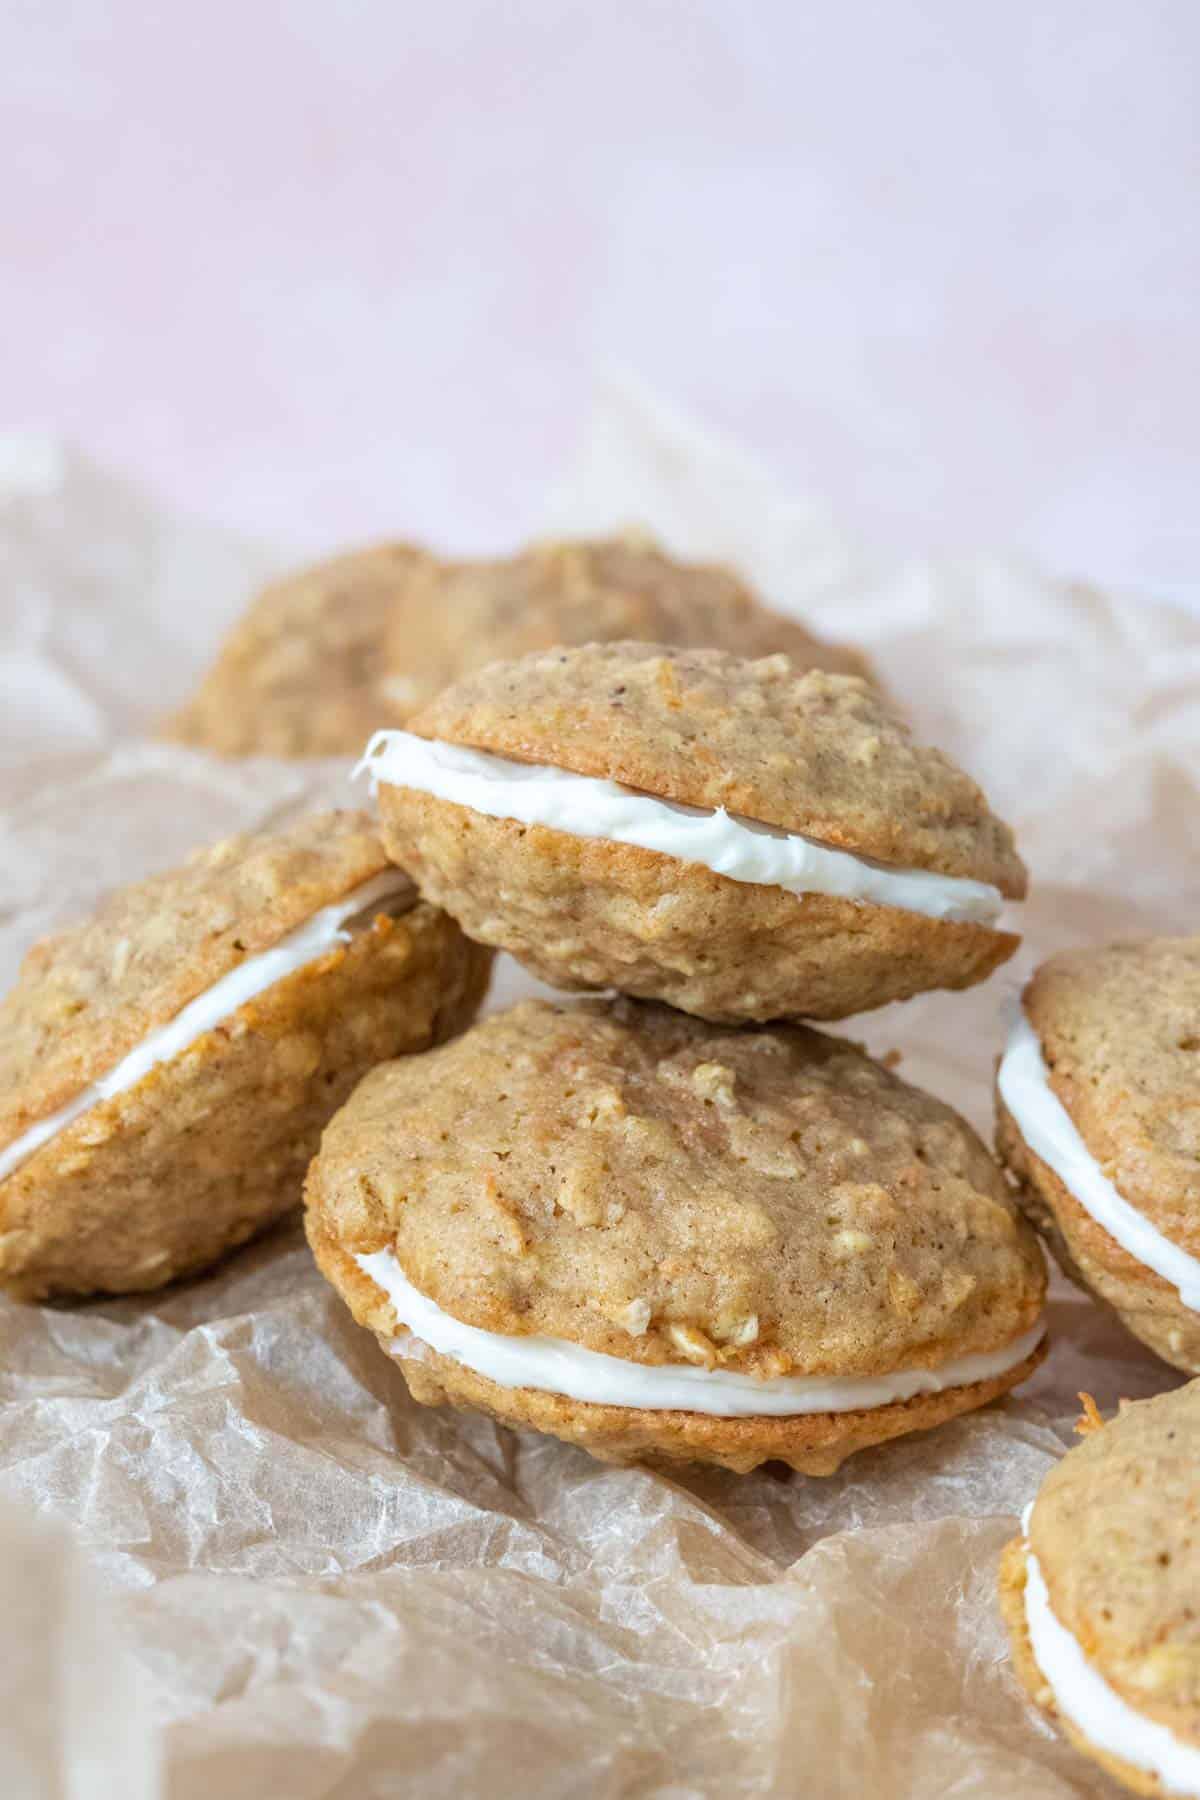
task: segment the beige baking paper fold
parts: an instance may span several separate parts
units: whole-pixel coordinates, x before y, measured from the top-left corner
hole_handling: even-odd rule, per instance
[[[8,1800],[95,1800],[106,1794],[125,1800],[159,1800],[163,1790],[159,1734],[142,1693],[138,1667],[125,1642],[118,1610],[110,1604],[91,1562],[61,1519],[0,1501],[0,1793]]]
[[[103,1619],[135,1658],[142,1734],[159,1727],[169,1800],[415,1796],[854,1796],[854,1800],[1060,1800],[1111,1791],[1032,1718],[1013,1682],[993,1601],[994,1563],[1020,1509],[1068,1440],[1083,1385],[1107,1408],[1176,1380],[1081,1296],[1056,1289],[1053,1355],[1026,1391],[998,1408],[852,1460],[836,1479],[609,1470],[570,1448],[410,1403],[398,1371],[347,1318],[289,1226],[205,1279],[155,1298],[56,1311],[0,1304],[0,1498],[77,1529],[105,1594]],[[861,639],[919,728],[974,770],[1018,832],[1036,881],[1021,960],[981,991],[914,1001],[849,1027],[988,1129],[990,1071],[1012,995],[1031,963],[1061,944],[1124,932],[1196,927],[1197,773],[1200,768],[1200,622],[1159,604],[1054,583],[998,560],[891,568],[863,557],[818,507],[791,503],[754,465],[616,383],[601,395],[591,435],[545,522],[553,529],[645,522],[684,552],[728,557],[825,632]],[[341,767],[225,766],[136,736],[197,677],[209,648],[273,558],[185,523],[53,445],[12,445],[0,459],[0,560],[16,575],[0,606],[0,731],[0,979],[7,981],[28,941],[111,885],[183,854],[200,840],[345,796]],[[121,1746],[82,1708],[78,1717],[117,1793]],[[28,1703],[53,1707],[69,1645],[32,1679]],[[20,1653],[21,1625],[0,1605],[0,1658]],[[14,1581],[22,1554],[0,1530],[0,1579]],[[497,984],[506,999],[529,985],[509,964]]]

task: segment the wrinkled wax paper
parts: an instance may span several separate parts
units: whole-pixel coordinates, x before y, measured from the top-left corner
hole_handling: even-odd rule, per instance
[[[0,1307],[0,1793],[17,1796],[168,1795],[174,1800],[405,1796],[936,1796],[1032,1800],[1108,1793],[1107,1783],[1033,1718],[1013,1680],[994,1603],[994,1564],[1020,1509],[1070,1439],[1081,1387],[1106,1409],[1179,1380],[1088,1301],[1057,1283],[1050,1360],[1019,1396],[929,1434],[853,1458],[837,1478],[609,1469],[558,1443],[412,1403],[395,1368],[316,1275],[298,1230],[288,1225],[209,1276],[156,1297],[71,1308]],[[989,1131],[991,1066],[1022,974],[1053,948],[1121,933],[1197,927],[1200,621],[1159,604],[1056,583],[1002,559],[893,567],[863,556],[816,506],[793,504],[754,466],[615,383],[601,397],[589,442],[553,502],[548,528],[650,524],[680,551],[725,556],[825,631],[861,639],[920,730],[969,765],[1017,831],[1035,880],[1021,959],[981,991],[921,999],[850,1027]],[[0,456],[0,973],[7,983],[27,942],[113,884],[180,857],[198,841],[346,796],[344,767],[217,763],[142,738],[159,709],[182,696],[272,556],[185,522],[54,445],[15,443]],[[498,986],[510,998],[525,980],[507,964]]]

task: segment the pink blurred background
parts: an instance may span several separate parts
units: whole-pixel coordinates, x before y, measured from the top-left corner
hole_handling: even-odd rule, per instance
[[[1200,134],[1197,100],[1200,9],[1193,0],[1108,0],[1011,8],[960,0],[801,4],[799,0],[476,4],[476,0],[170,4],[13,0],[0,11],[1,425],[61,432],[191,509],[306,549],[397,531],[466,549],[505,545],[525,534],[583,425],[596,366],[615,362],[762,454],[796,490],[826,494],[851,525],[898,549],[998,546],[1031,552],[1051,567],[1179,595],[1197,591],[1200,457]]]

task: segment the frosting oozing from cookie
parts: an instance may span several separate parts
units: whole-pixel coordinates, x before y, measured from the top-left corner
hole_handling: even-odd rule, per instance
[[[350,938],[357,926],[368,924],[378,911],[397,912],[400,898],[410,905],[415,896],[408,876],[389,867],[314,914],[270,948],[248,958],[189,1002],[167,1023],[151,1031],[110,1070],[0,1150],[0,1180],[12,1173],[36,1152],[94,1106],[133,1087],[157,1066],[173,1059],[255,997]]]
[[[1200,1312],[1200,1262],[1160,1232],[1147,1217],[1123,1197],[1095,1158],[1050,1083],[1050,1075],[1038,1036],[1023,1011],[1014,1025],[996,1077],[1002,1099],[1030,1149],[1052,1170],[1076,1201],[1126,1251],[1177,1289],[1183,1305]]]
[[[1038,1559],[1026,1544],[1025,1608],[1030,1647],[1039,1669],[1052,1692],[1057,1709],[1094,1747],[1157,1778],[1169,1794],[1200,1797],[1200,1748],[1183,1742],[1163,1723],[1142,1716],[1110,1686],[1089,1660],[1079,1642],[1055,1615]]]
[[[489,816],[632,846],[702,866],[735,882],[782,888],[797,895],[818,894],[898,909],[938,920],[994,926],[1004,909],[1004,895],[992,883],[925,870],[893,867],[721,809],[706,809],[667,800],[612,780],[512,760],[495,754],[399,731],[382,730],[374,734],[355,773],[366,771],[373,783],[408,788]]]
[[[391,1249],[355,1256],[356,1265],[386,1293],[407,1331],[392,1341],[391,1352],[399,1358],[419,1356],[421,1343],[505,1388],[534,1388],[581,1402],[658,1411],[690,1411],[718,1417],[793,1416],[869,1409],[986,1380],[1015,1368],[1033,1353],[1045,1333],[1042,1321],[1001,1349],[954,1358],[935,1368],[909,1368],[869,1377],[809,1376],[757,1377],[747,1372],[688,1365],[653,1365],[631,1362],[546,1335],[510,1336],[479,1329],[449,1315],[408,1281]]]

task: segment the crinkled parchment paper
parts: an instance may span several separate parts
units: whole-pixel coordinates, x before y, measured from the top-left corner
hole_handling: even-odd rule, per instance
[[[944,1796],[1031,1800],[1106,1793],[1106,1784],[1030,1716],[1011,1677],[993,1599],[994,1562],[1023,1504],[1069,1439],[1080,1386],[1107,1408],[1178,1380],[1082,1297],[1057,1287],[1049,1363],[1019,1397],[930,1434],[854,1458],[837,1479],[609,1470],[568,1447],[411,1404],[399,1375],[318,1278],[296,1229],[287,1226],[211,1276],[157,1298],[67,1309],[0,1308],[0,1791],[9,1796],[170,1795],[172,1800],[401,1796]],[[1036,880],[1020,964],[972,995],[923,999],[851,1027],[990,1130],[989,1072],[1022,971],[1058,945],[1117,933],[1197,926],[1200,621],[1160,605],[1051,583],[1001,560],[889,568],[863,558],[817,508],[792,505],[753,466],[614,386],[547,523],[563,528],[645,521],[679,549],[731,558],[780,603],[867,644],[921,731],[965,761],[1014,824]],[[216,763],[138,739],[158,710],[180,696],[272,557],[221,534],[178,522],[106,475],[48,445],[12,444],[0,457],[0,979],[7,983],[27,942],[110,885],[178,857],[200,840],[346,795],[344,768]]]

